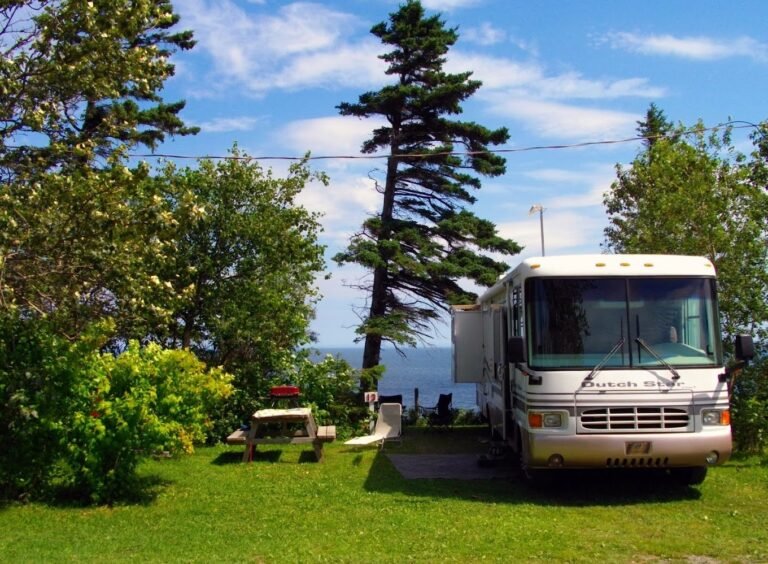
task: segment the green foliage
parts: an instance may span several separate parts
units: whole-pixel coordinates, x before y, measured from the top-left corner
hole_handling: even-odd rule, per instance
[[[386,366],[379,364],[368,368],[361,369],[360,374],[361,388],[367,390],[372,389],[376,389],[378,381],[383,377],[386,371]]]
[[[301,390],[303,403],[311,406],[319,424],[332,424],[340,427],[339,431],[350,430],[361,417],[365,415],[366,408],[361,405],[359,391],[359,373],[339,356],[327,355],[317,363],[310,358],[308,350],[302,350],[294,356],[293,374],[288,377],[289,382],[299,386]]]
[[[454,415],[453,424],[454,426],[471,425],[480,425],[482,422],[482,417],[478,410],[474,409],[456,409]]]
[[[0,346],[0,445],[0,491],[6,496],[30,495],[39,496],[61,489],[71,491],[79,497],[97,502],[110,502],[131,491],[139,462],[148,455],[159,451],[190,452],[194,442],[201,442],[211,424],[207,414],[231,392],[230,376],[219,369],[207,370],[204,364],[187,351],[163,351],[157,344],[142,348],[135,342],[120,356],[99,352],[99,348],[106,340],[104,328],[94,328],[73,344],[54,335],[46,321],[23,320],[4,316]]]
[[[372,271],[370,307],[357,331],[366,341],[363,368],[378,365],[382,341],[410,345],[426,335],[447,304],[470,301],[475,297],[457,283],[465,277],[481,285],[491,285],[508,266],[481,254],[487,251],[509,256],[521,250],[515,242],[498,237],[495,226],[464,208],[475,201],[470,191],[481,187],[478,175],[495,176],[505,173],[505,159],[488,151],[488,146],[507,142],[507,129],[490,130],[476,123],[447,119],[462,112],[461,105],[479,89],[481,82],[470,79],[472,73],[447,74],[443,69],[446,54],[459,36],[437,16],[427,17],[419,1],[409,0],[385,22],[373,26],[371,32],[392,50],[379,57],[388,64],[386,73],[396,79],[378,91],[361,94],[358,103],[340,103],[340,114],[361,117],[380,116],[388,122],[362,145],[363,152],[389,151],[390,156],[382,189],[384,195],[381,214],[364,222],[362,232],[353,237],[347,250],[335,256],[337,263],[356,263]],[[464,156],[455,154],[466,149]]]
[[[673,125],[666,118],[663,111],[657,107],[655,103],[651,103],[647,111],[645,120],[638,122],[638,126],[637,130],[639,135],[644,138],[645,147],[651,147],[660,139],[668,138],[673,129]]]
[[[120,164],[98,171],[91,170],[73,171],[67,175],[46,173],[29,182],[18,180],[4,186],[0,199],[0,272],[3,282],[0,291],[3,308],[15,303],[27,315],[47,316],[55,325],[60,334],[77,336],[90,322],[108,317],[116,320],[119,334],[143,336],[148,329],[167,317],[171,311],[162,307],[172,299],[172,287],[161,283],[158,277],[159,266],[173,256],[174,219],[169,211],[169,205],[149,177],[145,167],[130,170]]]
[[[25,316],[45,317],[56,334],[77,338],[91,322],[112,318],[117,326],[111,347],[133,338],[160,342],[171,348],[190,348],[211,366],[222,365],[237,376],[238,393],[231,398],[232,411],[220,413],[227,427],[248,412],[290,352],[309,340],[309,324],[318,295],[313,281],[323,266],[323,247],[316,242],[320,226],[316,215],[295,204],[295,199],[308,181],[325,177],[311,173],[303,162],[292,167],[287,178],[277,179],[235,150],[232,160],[216,164],[204,160],[197,169],[178,170],[169,165],[153,179],[145,166],[132,171],[118,164],[101,170],[74,170],[66,175],[44,173],[33,182],[13,181],[0,196],[0,295],[3,308],[18,306]]]
[[[69,404],[83,400],[79,391],[51,395],[45,411],[60,413],[72,433],[56,440],[29,442],[72,446],[66,458],[51,446],[56,463],[40,465],[62,471],[62,481],[105,498],[113,495],[112,461],[120,459],[120,471],[129,474],[138,454],[157,448],[187,450],[213,428],[198,422],[214,413],[223,420],[251,409],[292,351],[309,340],[308,324],[318,297],[314,279],[324,265],[317,216],[294,203],[307,181],[326,177],[309,172],[305,162],[293,165],[286,179],[276,179],[235,149],[231,160],[217,164],[202,160],[197,170],[167,167],[154,179],[144,164],[131,171],[123,165],[127,150],[140,144],[152,149],[168,135],[194,133],[178,118],[184,103],[165,104],[158,93],[174,70],[168,59],[174,51],[193,47],[192,32],[173,30],[179,20],[169,0],[19,0],[0,4],[0,44],[3,55],[0,65],[0,311],[31,323],[22,332],[52,358],[45,369],[73,385],[99,388],[97,395],[118,394],[101,407],[97,418]],[[142,349],[133,344],[119,358],[95,355],[98,347],[119,351],[132,339],[192,350],[211,367],[207,373],[190,352],[161,351],[155,344]],[[92,325],[106,320],[116,329],[94,349],[68,349],[68,342],[80,343]],[[225,408],[218,401],[224,394],[221,366],[236,374],[237,390]],[[34,369],[18,389],[47,385]],[[37,483],[49,483],[47,475],[35,477]],[[71,358],[71,364],[59,365],[57,358]]]
[[[324,266],[323,247],[317,240],[321,228],[317,215],[297,204],[296,199],[307,183],[313,181],[328,182],[324,175],[312,173],[304,162],[291,165],[286,178],[276,178],[234,147],[231,160],[216,162],[202,159],[197,168],[178,169],[172,164],[167,165],[155,180],[155,187],[162,192],[173,224],[171,239],[173,251],[158,266],[159,286],[170,290],[162,309],[172,312],[164,322],[153,327],[152,337],[168,346],[192,350],[211,365],[221,365],[234,374],[236,391],[221,414],[214,436],[228,434],[234,424],[253,411],[267,394],[268,387],[292,362],[294,349],[310,341],[309,326],[319,295],[314,280]]]
[[[681,127],[670,138],[658,138],[640,152],[629,168],[617,166],[617,178],[604,200],[609,218],[609,226],[605,231],[607,249],[618,252],[685,254],[707,256],[715,265],[718,273],[720,305],[726,343],[731,343],[735,334],[745,332],[762,335],[768,320],[768,253],[766,225],[768,214],[768,193],[765,189],[766,161],[756,150],[749,158],[733,149],[729,131],[705,136],[701,124],[690,133]],[[755,137],[758,146],[762,137]]]
[[[217,162],[201,160],[197,169],[178,169],[169,163],[157,180],[168,201],[175,219],[173,254],[163,261],[160,279],[173,289],[174,301],[167,306],[173,312],[170,323],[158,330],[157,337],[169,345],[191,348],[211,361],[233,370],[246,364],[256,364],[265,375],[281,362],[283,351],[289,351],[308,341],[308,327],[318,295],[314,279],[324,266],[323,247],[316,241],[321,228],[317,215],[296,204],[296,198],[309,181],[327,182],[323,174],[313,174],[304,162],[292,165],[286,178],[276,178],[234,147],[231,160]]]
[[[194,44],[190,31],[170,32],[179,20],[169,0],[96,0],[92,1],[18,0],[0,4],[0,44],[3,54],[0,64],[0,170],[6,179],[59,167],[69,169],[95,162],[94,158],[110,156],[117,148],[141,144],[152,148],[167,135],[196,133],[197,128],[186,128],[178,116],[184,102],[164,104],[159,95],[165,81],[173,75],[175,67],[167,60],[176,49],[190,49]]]
[[[742,453],[757,454],[763,453],[768,455],[768,358],[763,359],[744,370],[735,381],[732,392],[732,409],[733,417],[732,426],[734,440],[737,450]]]
[[[178,115],[184,103],[165,104],[158,94],[175,69],[168,59],[177,49],[188,49],[195,45],[190,31],[171,31],[179,20],[169,0],[98,0],[92,1],[18,0],[0,3],[0,140],[0,291],[0,307],[18,306],[24,315],[51,317],[58,333],[75,339],[90,322],[108,317],[116,320],[119,336],[144,336],[158,323],[167,320],[171,288],[160,283],[156,266],[167,258],[171,222],[176,221],[168,212],[169,205],[148,181],[148,169],[142,165],[132,171],[122,165],[127,150],[140,144],[152,148],[167,135],[194,133],[195,128],[185,128]]]

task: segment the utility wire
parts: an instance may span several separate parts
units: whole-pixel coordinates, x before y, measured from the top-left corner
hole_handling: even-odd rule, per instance
[[[569,144],[542,145],[503,149],[490,149],[482,151],[455,151],[412,153],[392,155],[385,154],[365,155],[324,155],[304,157],[294,156],[272,156],[268,155],[260,156],[221,156],[207,155],[199,156],[162,153],[129,153],[128,156],[134,158],[157,158],[180,159],[209,160],[234,160],[255,161],[278,160],[298,161],[307,160],[313,161],[337,159],[342,160],[374,160],[390,158],[400,158],[404,159],[425,158],[439,156],[468,156],[488,154],[505,154],[552,150],[574,149],[595,146],[620,144],[685,135],[710,131],[715,131],[724,127],[735,129],[753,128],[761,131],[761,125],[741,120],[733,120],[710,127],[693,127],[686,130],[671,132],[665,135],[645,136],[637,136],[623,139],[591,141]],[[762,137],[767,135],[761,132]]]

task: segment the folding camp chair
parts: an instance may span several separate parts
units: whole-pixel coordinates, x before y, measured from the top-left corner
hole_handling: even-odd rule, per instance
[[[378,415],[373,434],[354,438],[347,441],[343,444],[357,446],[377,444],[383,448],[384,442],[394,440],[401,441],[401,427],[402,405],[395,403],[385,403],[380,405]]]
[[[421,415],[427,418],[428,425],[432,427],[437,426],[442,426],[447,427],[453,424],[454,414],[452,407],[452,393],[448,394],[440,394],[437,404],[433,407],[429,408],[422,407],[420,410]]]

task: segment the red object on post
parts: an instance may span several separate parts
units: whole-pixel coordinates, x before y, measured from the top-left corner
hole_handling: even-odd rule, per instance
[[[273,398],[289,398],[298,397],[300,394],[300,390],[298,386],[288,385],[273,386],[270,391],[270,396]]]

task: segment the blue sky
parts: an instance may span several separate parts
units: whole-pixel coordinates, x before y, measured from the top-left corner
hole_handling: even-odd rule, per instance
[[[701,118],[708,127],[731,119],[757,122],[768,118],[765,99],[768,88],[768,2],[761,0],[725,2],[710,0],[603,1],[423,0],[428,13],[439,12],[450,27],[458,27],[460,39],[449,54],[446,68],[451,72],[473,71],[484,87],[465,105],[463,118],[491,127],[508,126],[511,136],[505,150],[631,138],[650,103],[655,101],[671,121],[691,125]],[[337,0],[325,2],[282,2],[267,0],[178,0],[173,4],[182,18],[181,27],[194,30],[198,44],[193,51],[175,54],[176,76],[167,83],[163,96],[168,101],[187,100],[183,118],[203,131],[195,137],[170,139],[156,151],[180,156],[224,155],[234,142],[252,156],[355,155],[377,123],[339,116],[335,106],[344,101],[355,102],[360,94],[385,84],[384,65],[377,57],[384,49],[368,31],[399,6],[392,0]],[[614,164],[631,162],[641,144],[635,142],[567,149],[522,151],[507,154],[507,175],[485,181],[473,211],[497,224],[501,233],[527,247],[509,263],[540,252],[539,217],[528,213],[533,204],[543,205],[546,255],[600,252],[606,218],[601,199],[615,177]],[[365,295],[344,285],[361,282],[366,273],[353,267],[338,268],[329,258],[342,248],[367,215],[380,208],[372,179],[383,178],[384,160],[317,160],[312,167],[330,174],[331,186],[309,185],[300,202],[322,214],[330,280],[317,280],[324,297],[313,325],[321,346],[352,346],[357,318],[354,309],[365,304]],[[748,129],[735,132],[735,145],[749,151]],[[433,345],[449,343],[448,325],[437,330]],[[286,162],[265,160],[263,164],[281,174],[287,166]]]

